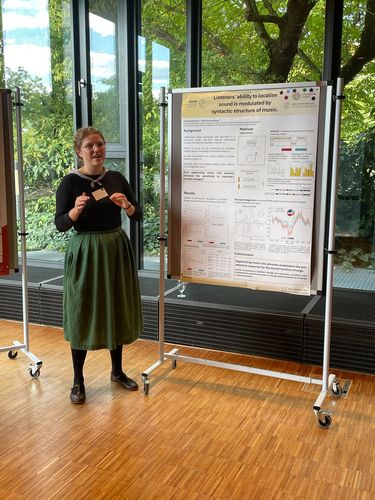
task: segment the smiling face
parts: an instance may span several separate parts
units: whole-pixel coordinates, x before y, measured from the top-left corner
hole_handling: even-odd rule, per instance
[[[106,144],[101,135],[97,133],[93,133],[86,136],[83,140],[81,146],[77,150],[78,156],[82,159],[83,163],[83,167],[86,172],[94,174],[100,173],[103,168],[106,155]]]

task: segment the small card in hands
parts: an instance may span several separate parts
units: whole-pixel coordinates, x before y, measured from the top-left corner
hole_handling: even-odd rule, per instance
[[[94,191],[91,193],[93,197],[94,197],[96,201],[98,201],[104,198],[109,196],[105,188],[101,188]]]

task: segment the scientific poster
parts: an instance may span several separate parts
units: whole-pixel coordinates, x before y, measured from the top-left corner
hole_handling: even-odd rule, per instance
[[[182,97],[181,112],[181,276],[187,281],[236,286],[309,295],[311,278],[311,260],[320,94],[320,87],[274,87],[247,91],[235,90],[185,93]]]

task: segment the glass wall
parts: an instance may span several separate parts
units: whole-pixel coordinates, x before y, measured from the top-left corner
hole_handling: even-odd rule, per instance
[[[72,137],[74,131],[73,108],[73,82],[72,17],[70,0],[32,0],[25,2],[1,0],[2,46],[0,53],[0,76],[3,88],[21,89],[27,221],[29,251],[63,251],[68,235],[57,233],[53,223],[55,190],[60,179],[74,164]],[[229,2],[202,0],[202,86],[220,86],[318,80],[322,78],[325,14],[326,2],[299,2],[298,10],[290,11],[288,0]],[[375,289],[375,232],[375,165],[374,161],[375,113],[374,104],[375,68],[370,35],[375,28],[365,0],[345,0],[344,5],[342,64],[346,98],[343,105],[341,160],[338,192],[335,285],[350,288]],[[158,270],[159,196],[159,87],[183,88],[186,84],[186,2],[181,0],[140,1],[141,31],[138,41],[139,102],[140,106],[140,178],[141,202],[144,209],[143,234],[144,268]],[[104,131],[108,144],[108,166],[129,175],[127,135],[127,84],[126,3],[119,0],[89,0],[88,7],[90,53],[86,55],[91,74],[92,92],[92,124]],[[275,22],[276,17],[284,19],[282,23]]]
[[[337,286],[375,290],[375,234],[374,230],[375,214],[375,106],[374,102],[375,88],[375,63],[371,49],[366,39],[374,28],[369,21],[370,11],[366,10],[366,3],[359,0],[345,2],[342,53],[342,74],[344,79],[346,99],[343,104],[343,110],[341,136],[342,140],[337,210],[336,247],[338,251],[336,262]]]
[[[3,47],[2,74],[3,85],[11,89],[20,88],[22,101],[23,151],[25,176],[26,225],[28,230],[27,247],[29,255],[42,259],[61,260],[69,235],[58,233],[54,226],[55,192],[60,179],[76,164],[71,141],[74,133],[73,102],[74,79],[73,74],[73,47],[71,2],[67,0],[35,0],[28,2],[14,2],[10,0],[2,0]],[[116,169],[127,175],[126,113],[127,104],[126,49],[125,11],[123,2],[116,0],[107,1],[91,0],[89,4],[89,32],[90,54],[81,54],[81,64],[85,65],[88,57],[92,84],[91,104],[92,108],[92,124],[103,131],[107,141],[108,168]],[[61,252],[61,257],[56,256],[54,252]]]
[[[158,103],[159,99],[160,87],[181,88],[185,86],[185,62],[186,26],[185,2],[174,0],[169,0],[161,2],[152,2],[143,0],[141,13],[142,29],[138,44],[139,60],[138,66],[142,83],[140,96],[141,110],[140,128],[141,132],[141,179],[142,205],[144,210],[143,233],[144,257],[144,269],[158,269],[159,263],[159,243],[157,239],[159,232],[159,181],[160,165],[159,146],[160,142],[159,131],[160,120]]]
[[[3,36],[2,85],[12,90],[20,88],[22,107],[23,150],[25,177],[26,224],[28,233],[27,246],[29,251],[59,250],[64,247],[66,236],[57,233],[54,224],[55,194],[56,186],[60,178],[73,164],[72,142],[73,126],[72,93],[72,58],[70,24],[70,1],[31,0],[27,2],[15,2],[11,0],[2,0],[1,5]]]

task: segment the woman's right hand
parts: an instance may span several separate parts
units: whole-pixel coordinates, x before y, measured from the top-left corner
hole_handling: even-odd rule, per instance
[[[78,196],[75,201],[75,206],[69,212],[69,217],[74,221],[76,221],[84,209],[88,200],[91,198],[85,194],[87,193],[82,193],[82,195]]]

